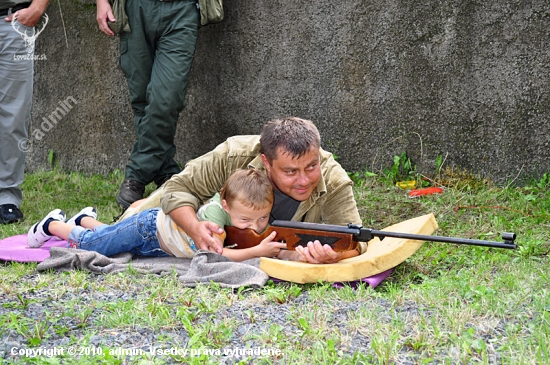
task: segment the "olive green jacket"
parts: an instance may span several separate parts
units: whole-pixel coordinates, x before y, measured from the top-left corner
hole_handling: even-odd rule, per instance
[[[184,206],[191,206],[196,210],[205,202],[221,190],[224,183],[233,172],[239,169],[254,168],[261,171],[265,171],[260,152],[260,135],[255,135],[229,137],[224,143],[217,146],[214,150],[187,163],[184,170],[165,183],[160,200],[163,211],[167,214],[177,208]],[[349,223],[362,224],[353,194],[352,183],[346,172],[330,153],[321,149],[321,166],[322,176],[317,187],[306,201],[301,202],[292,220],[326,224],[345,225]],[[366,246],[359,251],[364,252]]]
[[[239,169],[253,168],[265,172],[265,168],[260,155],[260,136],[239,136],[231,137],[225,142],[219,145],[212,151],[187,163],[184,170],[170,179],[164,186],[164,190],[161,200],[162,209],[167,214],[174,209],[183,206],[192,206],[196,211],[205,202],[221,190],[222,186],[232,173]],[[306,201],[301,202],[292,220],[301,221],[303,216],[306,222],[346,225],[348,223],[361,223],[352,189],[352,182],[345,171],[334,159],[331,153],[321,150],[321,164],[322,176],[317,187]]]
[[[189,162],[181,173],[175,175],[160,188],[151,194],[142,205],[136,208],[128,208],[120,219],[124,219],[140,211],[150,208],[161,206],[166,214],[179,207],[186,206],[191,206],[196,210],[209,199],[221,190],[222,186],[231,174],[237,169],[250,168],[266,171],[260,156],[259,136],[255,135],[230,137],[227,141],[219,145],[212,151]],[[343,168],[334,159],[332,154],[321,149],[321,164],[322,176],[317,187],[308,200],[301,202],[292,220],[301,221],[303,216],[305,222],[345,225],[349,223],[362,224],[360,219],[352,189],[352,182]],[[361,242],[359,246],[360,253],[366,252],[367,244]]]

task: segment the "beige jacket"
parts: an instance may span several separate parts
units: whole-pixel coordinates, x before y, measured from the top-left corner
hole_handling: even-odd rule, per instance
[[[176,208],[184,206],[192,206],[196,211],[205,202],[215,194],[219,192],[227,179],[236,169],[254,168],[262,171],[266,171],[260,156],[260,135],[247,135],[230,137],[223,143],[217,146],[214,150],[187,163],[184,170],[165,183],[160,200],[163,211],[167,214]],[[352,182],[345,171],[330,153],[321,149],[321,164],[322,176],[317,187],[307,201],[301,202],[292,220],[309,222],[342,225],[350,223],[362,224],[352,190]],[[366,250],[366,245],[360,245],[360,253]]]
[[[150,195],[143,204],[136,208],[128,208],[120,219],[124,219],[142,210],[162,206],[163,211],[167,214],[174,209],[183,206],[192,206],[195,210],[218,192],[231,173],[238,169],[247,168],[254,168],[265,171],[260,155],[259,136],[239,136],[231,137],[212,151],[189,162],[181,173],[172,177],[162,188],[157,190]],[[362,224],[360,219],[352,189],[352,183],[344,170],[334,159],[331,153],[321,150],[321,160],[322,178],[309,199],[300,204],[296,213],[292,220],[300,222],[305,214],[304,222],[344,225],[350,223]],[[366,252],[367,243],[360,243],[359,248],[360,253]]]
[[[193,206],[196,211],[205,202],[221,190],[224,183],[233,172],[238,169],[254,168],[266,172],[260,156],[260,136],[254,136],[239,136],[231,137],[210,152],[189,162],[181,173],[172,177],[164,186],[164,192],[161,198],[161,204],[163,211],[167,214],[174,209],[183,206]],[[292,221],[300,221],[304,215],[304,221],[308,222],[345,225],[349,223],[361,223],[352,189],[352,182],[345,171],[334,159],[331,153],[321,150],[321,163],[322,177],[317,187],[307,201],[302,201]]]

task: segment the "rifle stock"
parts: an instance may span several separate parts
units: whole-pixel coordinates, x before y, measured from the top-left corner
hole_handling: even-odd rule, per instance
[[[352,235],[338,232],[326,232],[321,236],[317,230],[303,229],[271,225],[261,235],[251,229],[240,229],[230,226],[225,226],[226,236],[223,246],[233,246],[233,248],[242,249],[253,247],[259,244],[274,231],[278,233],[274,241],[282,242],[287,244],[287,250],[294,250],[298,246],[306,246],[309,241],[319,240],[323,244],[328,244],[337,252],[353,250],[357,247],[358,242],[354,240]]]
[[[287,250],[294,250],[298,246],[306,246],[308,242],[318,240],[323,244],[327,244],[335,251],[339,252],[352,250],[357,248],[358,242],[367,242],[377,236],[382,240],[386,237],[393,237],[424,241],[429,241],[462,244],[496,248],[514,249],[518,247],[514,242],[516,237],[515,233],[502,233],[503,242],[436,236],[373,230],[354,224],[343,226],[302,222],[280,221],[274,221],[261,235],[250,229],[240,229],[230,226],[225,226],[226,238],[223,245],[239,249],[249,248],[257,245],[274,231],[278,232],[275,241],[287,243]]]

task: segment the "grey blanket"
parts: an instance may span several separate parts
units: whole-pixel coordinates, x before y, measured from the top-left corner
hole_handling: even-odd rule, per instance
[[[184,286],[193,287],[200,283],[208,284],[212,282],[219,283],[221,286],[235,288],[243,286],[260,287],[266,284],[269,276],[259,269],[259,259],[248,260],[242,263],[234,262],[223,256],[209,251],[198,251],[193,259],[187,259],[171,257],[154,258],[150,257],[133,257],[131,253],[124,253],[109,257],[104,256],[96,252],[70,248],[52,247],[50,251],[50,257],[38,264],[37,270],[41,271],[50,270],[68,271],[78,269],[92,272],[98,274],[123,272],[131,268],[135,272],[143,274],[150,274],[165,275],[174,272],[178,275],[178,279]]]

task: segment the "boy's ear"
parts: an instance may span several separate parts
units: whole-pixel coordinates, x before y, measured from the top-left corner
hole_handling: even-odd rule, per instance
[[[229,212],[229,208],[226,200],[224,199],[222,199],[222,208],[227,212]]]

